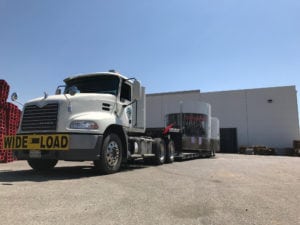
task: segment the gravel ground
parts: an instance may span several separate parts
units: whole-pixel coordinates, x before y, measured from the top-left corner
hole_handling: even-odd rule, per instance
[[[0,224],[73,224],[103,224],[107,225],[112,224],[120,225],[127,224],[170,224],[191,225],[195,224],[228,225],[300,225],[300,157],[261,156],[221,154],[212,159],[199,159],[158,166],[132,165],[116,174],[104,176],[98,175],[92,168],[90,162],[59,162],[55,169],[49,172],[39,173],[32,171],[25,161],[18,161],[7,164],[0,164]]]

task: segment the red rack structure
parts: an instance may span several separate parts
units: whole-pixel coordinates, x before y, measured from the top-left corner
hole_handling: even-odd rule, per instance
[[[8,96],[9,92],[9,87],[8,83],[4,80],[0,80],[0,163],[6,163],[11,162],[15,160],[11,148],[10,150],[8,149],[4,150],[3,146],[4,142],[4,136],[7,135],[15,135],[17,132],[18,127],[20,122],[21,112],[16,105],[13,104],[8,102],[7,101]]]

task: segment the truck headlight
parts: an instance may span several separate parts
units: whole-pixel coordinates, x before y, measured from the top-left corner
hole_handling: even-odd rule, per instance
[[[97,129],[99,128],[96,122],[87,120],[76,120],[71,122],[70,127],[72,129]]]

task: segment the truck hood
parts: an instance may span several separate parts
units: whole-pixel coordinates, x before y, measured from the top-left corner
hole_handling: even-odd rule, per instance
[[[52,95],[47,97],[43,97],[34,99],[27,102],[24,107],[28,105],[36,105],[41,108],[48,104],[55,103],[59,103],[60,109],[64,111],[64,109],[70,113],[75,114],[86,112],[95,111],[110,111],[115,107],[116,97],[110,94],[93,94],[79,93],[71,97],[71,94],[59,95]]]
[[[105,118],[115,118],[113,113],[116,109],[116,98],[114,95],[106,94],[93,94],[79,93],[73,96],[68,94],[64,95],[55,95],[49,96],[45,98],[37,98],[30,101],[25,104],[23,112],[23,115],[26,114],[26,117],[22,116],[22,124],[25,117],[26,123],[23,124],[33,124],[33,126],[38,126],[48,123],[44,121],[40,118],[34,119],[35,115],[39,116],[39,109],[45,116],[45,118],[49,118],[48,115],[53,115],[53,110],[57,110],[58,117],[49,122],[57,124],[56,132],[65,132],[70,131],[68,128],[70,124],[73,120],[79,119],[88,119],[95,120],[99,121]],[[41,128],[39,130],[46,132],[49,130]],[[28,130],[28,129],[24,132],[35,132],[35,130]],[[102,131],[93,131],[96,132],[103,132]]]

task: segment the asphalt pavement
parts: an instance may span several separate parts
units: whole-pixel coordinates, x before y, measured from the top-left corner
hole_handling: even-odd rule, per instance
[[[32,171],[25,161],[17,161],[6,164],[0,164],[0,224],[36,224],[40,225],[55,224],[90,225],[94,224],[137,225],[145,224],[218,225],[300,225],[300,157],[264,156],[248,155],[218,154],[215,158],[198,159],[159,166],[153,166],[138,164],[132,165],[113,175],[99,175],[93,169],[91,162],[59,162],[54,170],[41,173]]]

